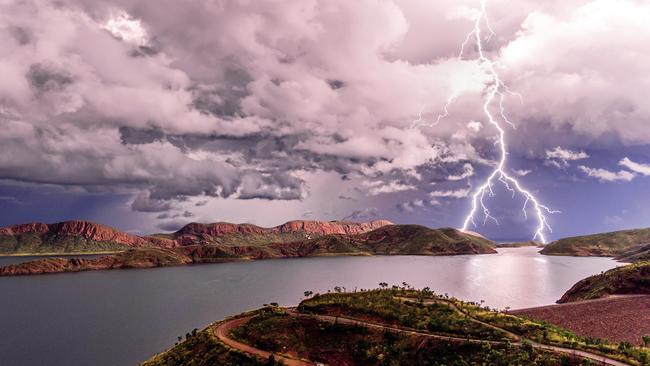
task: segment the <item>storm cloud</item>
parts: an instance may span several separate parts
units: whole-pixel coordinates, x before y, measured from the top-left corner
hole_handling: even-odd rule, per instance
[[[494,130],[484,122],[479,101],[488,76],[474,60],[457,58],[458,48],[471,24],[477,1],[363,0],[183,1],[93,0],[53,1],[8,1],[0,4],[0,76],[0,179],[16,182],[57,185],[90,190],[131,194],[130,208],[136,211],[154,213],[206,206],[206,199],[257,201],[303,201],[318,189],[313,174],[334,174],[356,186],[356,194],[370,196],[420,192],[421,196],[391,207],[410,212],[432,199],[452,200],[469,195],[468,183],[494,162]],[[504,1],[489,2],[489,10],[497,36],[488,45],[508,86],[522,95],[523,103],[514,97],[507,98],[508,112],[520,128],[513,132],[512,153],[542,162],[560,141],[566,152],[579,151],[613,141],[628,146],[650,144],[650,109],[644,99],[649,65],[650,4],[633,0],[551,1],[541,3],[530,0],[513,5]],[[447,118],[435,127],[409,128],[420,113],[422,120],[433,122],[450,95],[457,95]],[[380,211],[346,206],[347,218],[377,217]],[[585,165],[567,172],[603,176]],[[352,205],[349,193],[335,192],[331,198]],[[559,155],[554,160],[567,169],[569,159]],[[166,229],[177,227],[177,221],[160,224]]]

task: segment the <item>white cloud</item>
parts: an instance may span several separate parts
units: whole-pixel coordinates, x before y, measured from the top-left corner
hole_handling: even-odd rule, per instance
[[[371,195],[376,195],[384,193],[391,193],[416,189],[416,187],[412,185],[408,184],[404,184],[397,181],[391,181],[387,182],[379,181],[374,181],[370,182],[364,182],[364,185],[368,187],[368,190]]]
[[[622,170],[618,172],[614,172],[603,169],[597,168],[593,168],[581,165],[578,168],[590,177],[597,178],[602,182],[625,181],[629,181],[634,180],[635,174],[628,171]]]
[[[467,124],[467,128],[471,131],[475,133],[479,132],[480,131],[482,127],[482,123],[477,121],[471,120],[473,121],[468,122]]]
[[[647,102],[648,79],[640,76],[650,74],[650,55],[646,51],[650,34],[650,2],[630,0],[592,0],[568,2],[563,9],[541,9],[532,11],[526,16],[516,37],[501,49],[500,58],[504,71],[504,79],[510,82],[510,87],[525,97],[522,106],[512,102],[509,111],[515,120],[526,120],[528,125],[535,124],[536,128],[530,128],[529,142],[540,141],[540,133],[564,137],[573,141],[596,141],[598,137],[615,135],[627,144],[650,143],[650,129],[646,127],[650,116],[650,107]]]
[[[569,162],[572,161],[581,160],[589,158],[589,155],[583,151],[574,151],[560,147],[561,146],[557,146],[551,150],[546,150],[545,154],[546,154],[547,163],[560,168],[565,168],[569,166]]]
[[[627,157],[624,157],[618,164],[632,171],[646,176],[650,176],[650,165],[648,164],[644,164],[635,162],[631,160]]]
[[[516,170],[514,170],[514,172],[517,176],[521,176],[522,177],[527,175],[531,173],[532,171],[533,170],[518,169]]]
[[[110,17],[102,27],[118,38],[138,46],[146,46],[149,42],[146,30],[144,28],[140,20],[135,19],[125,12],[122,12],[114,16]]]
[[[464,198],[468,196],[470,192],[468,188],[464,188],[464,189],[453,190],[435,191],[430,192],[430,196],[432,197],[449,198]]]

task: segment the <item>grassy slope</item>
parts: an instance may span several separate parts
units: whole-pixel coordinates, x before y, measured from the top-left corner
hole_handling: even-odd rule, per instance
[[[0,255],[21,253],[26,254],[50,254],[54,253],[63,254],[72,253],[76,254],[85,253],[110,252],[125,250],[129,247],[121,244],[106,242],[101,242],[89,240],[81,236],[65,235],[54,235],[50,234],[40,235],[33,233],[28,233],[17,235],[0,235]]]
[[[316,296],[301,303],[297,311],[304,313],[353,317],[370,322],[419,330],[426,333],[475,339],[496,340],[502,344],[472,343],[463,340],[433,339],[417,335],[385,331],[361,325],[333,324],[309,317],[292,317],[275,307],[267,307],[253,312],[255,317],[239,328],[233,330],[230,337],[270,352],[281,352],[327,364],[370,365],[394,365],[398,364],[447,365],[485,364],[494,365],[587,365],[583,361],[534,349],[525,343],[519,346],[511,344],[511,335],[494,328],[486,326],[476,320],[494,325],[531,340],[599,353],[638,365],[637,360],[647,357],[650,350],[641,348],[622,348],[604,341],[581,338],[565,330],[546,324],[490,310],[475,304],[435,295],[428,291],[417,291],[401,289],[390,289],[345,293],[330,293]],[[209,332],[202,331],[201,338],[184,342],[142,364],[147,366],[170,365],[206,365],[206,355],[215,354],[224,355],[224,346]],[[216,364],[228,364],[229,360],[213,358]]]
[[[650,243],[650,228],[642,229],[628,230],[574,237],[566,238],[555,241],[546,246],[541,252],[543,254],[554,255],[593,256],[619,256],[646,244]]]
[[[143,366],[165,366],[176,365],[209,366],[219,365],[228,366],[255,366],[270,365],[270,363],[258,359],[254,357],[230,348],[219,341],[214,335],[212,330],[212,326],[216,326],[221,323],[218,322],[200,331],[194,331],[186,335],[184,340],[177,344],[171,349],[155,356],[141,364]]]
[[[460,254],[495,253],[493,242],[486,239],[462,233],[457,230],[448,228],[442,229],[431,229],[417,225],[388,225],[367,233],[349,236],[333,235],[323,237],[309,241],[305,244],[315,247],[317,253],[344,253],[392,255],[439,255]]]
[[[558,302],[562,303],[600,298],[616,294],[650,294],[650,261],[645,261],[612,269],[603,273],[586,278],[575,284],[571,289],[566,292]]]

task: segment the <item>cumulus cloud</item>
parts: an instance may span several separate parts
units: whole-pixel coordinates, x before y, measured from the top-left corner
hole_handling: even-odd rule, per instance
[[[628,171],[623,170],[616,172],[610,171],[605,169],[597,168],[593,168],[581,165],[578,168],[590,177],[596,178],[602,182],[626,181],[630,181],[634,179],[635,174]]]
[[[228,1],[219,5],[203,0],[145,2],[140,0],[72,1],[26,0],[0,3],[0,46],[3,50],[0,92],[0,179],[133,194],[132,209],[145,212],[173,211],[191,197],[257,200],[304,200],[310,192],[304,173],[331,172],[373,183],[363,192],[372,195],[413,190],[436,169],[442,168],[438,177],[457,181],[471,177],[478,165],[494,164],[493,127],[484,122],[480,102],[488,77],[477,62],[456,59],[459,44],[466,35],[475,1],[336,0]],[[580,0],[539,2],[526,0],[514,4],[490,3],[496,33],[488,47],[510,87],[523,95],[523,104],[508,102],[508,114],[522,126],[520,136],[538,152],[554,147],[552,161],[563,166],[576,159],[563,153],[587,154],[545,145],[559,136],[570,144],[615,135],[625,144],[650,143],[650,110],[643,97],[648,81],[638,77],[650,71],[645,49],[650,38],[650,5],[630,0]],[[424,121],[436,121],[450,95],[455,96],[447,117],[434,128],[409,128],[420,110]],[[431,198],[461,198],[468,191],[433,191]],[[642,175],[643,166],[622,165]],[[603,60],[602,54],[622,55]]]
[[[561,146],[556,146],[555,148],[550,150],[546,150],[545,154],[547,163],[556,167],[561,168],[565,168],[569,166],[571,161],[581,160],[589,158],[589,155],[583,151],[574,151],[560,147]]]
[[[591,141],[604,136],[617,136],[627,144],[650,143],[650,131],[647,127],[650,111],[645,99],[645,92],[648,88],[648,80],[637,75],[646,75],[650,69],[649,55],[645,52],[650,36],[650,28],[646,20],[650,15],[650,2],[627,0],[595,0],[579,2],[568,2],[562,11],[538,10],[528,13],[517,36],[501,49],[500,60],[512,88],[525,97],[522,106],[513,103],[512,107],[517,109],[515,118],[536,126],[530,133],[543,131],[544,126],[559,137],[562,132],[570,132],[573,141]]]
[[[439,198],[464,198],[468,196],[470,192],[471,191],[467,188],[461,188],[463,189],[451,190],[438,190],[430,192],[430,196],[432,197]]]
[[[412,185],[402,183],[398,181],[391,181],[387,182],[379,181],[373,181],[371,182],[365,182],[364,185],[368,188],[368,192],[372,195],[376,195],[384,193],[391,193],[417,189]]]
[[[625,167],[633,172],[644,175],[645,176],[650,176],[650,164],[648,164],[638,163],[631,160],[627,157],[624,157],[618,164],[624,167]]]

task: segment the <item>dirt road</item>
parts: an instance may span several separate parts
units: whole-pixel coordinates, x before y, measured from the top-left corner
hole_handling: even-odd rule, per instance
[[[324,322],[352,325],[361,325],[370,328],[380,330],[387,330],[404,334],[429,338],[448,341],[466,342],[480,344],[485,343],[496,344],[503,344],[506,342],[496,341],[489,341],[447,336],[428,333],[386,325],[368,322],[352,318],[323,315],[307,314],[299,313],[290,308],[285,310],[289,316],[299,317],[314,318]],[[527,342],[537,349],[586,358],[604,365],[615,366],[629,366],[629,364],[596,354],[590,352],[543,344],[524,339],[513,333],[477,319],[471,318],[477,322],[498,329],[518,340],[510,344],[517,345],[522,345],[525,340]],[[253,317],[249,316],[229,320],[216,327],[214,331],[218,339],[232,348],[267,359],[271,356],[271,353],[237,341],[230,338],[228,334],[231,330],[248,322]],[[274,354],[275,358],[282,361],[289,366],[301,366],[314,365],[314,363],[289,357],[282,355]],[[456,306],[450,303],[450,306]]]

